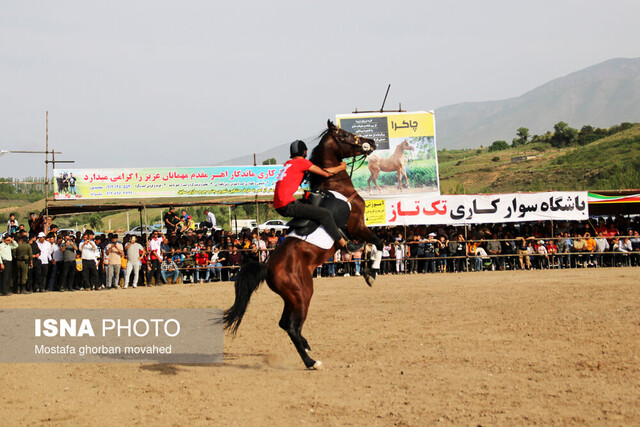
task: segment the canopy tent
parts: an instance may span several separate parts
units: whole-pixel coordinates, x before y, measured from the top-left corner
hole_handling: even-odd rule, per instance
[[[78,200],[68,201],[57,201],[49,202],[48,207],[48,214],[54,216],[96,212],[128,210],[139,210],[157,208],[167,208],[171,206],[181,207],[194,206],[207,206],[214,205],[235,206],[251,204],[270,204],[271,200],[263,200],[252,198],[242,198],[232,201],[222,201],[218,198],[216,199],[181,199],[177,200],[151,199],[146,200],[136,203],[130,200],[110,200],[106,203],[99,201],[88,201],[84,203],[78,203]]]
[[[82,214],[83,213],[117,211],[139,210],[140,224],[149,225],[146,220],[146,209],[159,208],[167,208],[171,206],[179,207],[198,206],[208,206],[219,205],[228,206],[233,209],[233,216],[235,223],[235,229],[238,230],[238,220],[236,214],[236,207],[243,205],[270,204],[272,202],[271,198],[265,199],[254,196],[248,197],[234,197],[234,201],[224,201],[219,198],[214,199],[208,198],[170,199],[142,199],[136,203],[131,200],[109,200],[105,202],[99,200],[85,201],[80,204],[78,200],[60,201],[50,201],[47,208],[48,215],[52,216]],[[256,218],[257,224],[260,218]]]
[[[640,190],[636,189],[630,189],[628,190],[601,190],[590,192],[588,194],[589,213],[594,216],[611,215],[625,215],[640,214]]]

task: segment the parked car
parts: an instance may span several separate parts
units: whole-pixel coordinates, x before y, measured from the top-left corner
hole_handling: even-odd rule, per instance
[[[58,229],[58,235],[64,234],[68,235],[71,234],[76,237],[76,233],[80,232],[79,231],[75,229],[69,228],[64,228],[62,229]]]
[[[263,223],[258,226],[259,231],[272,230],[270,229],[281,230],[286,230],[289,228],[286,221],[277,219],[279,220],[270,220]]]
[[[152,226],[137,226],[130,230],[126,232],[125,231],[125,236],[129,235],[142,236],[140,235],[145,234],[148,236],[152,233],[156,231],[162,231]]]
[[[156,223],[151,226],[152,227],[160,231],[164,234],[168,233],[167,232],[167,230],[165,226],[161,223]]]
[[[238,233],[242,230],[247,229],[252,230],[255,228],[257,228],[257,224],[255,220],[245,219],[240,219],[236,220],[232,220],[230,225],[231,231],[237,234]]]

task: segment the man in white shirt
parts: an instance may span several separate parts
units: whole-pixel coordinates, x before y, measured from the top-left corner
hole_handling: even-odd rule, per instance
[[[0,276],[0,293],[4,296],[10,295],[13,285],[13,268],[12,270],[13,262],[12,251],[19,246],[7,232],[2,237],[2,241],[0,244],[0,271],[2,272]]]
[[[214,214],[207,209],[205,209],[203,213],[207,216],[206,217],[205,221],[200,224],[201,229],[202,228],[212,228],[212,229],[216,227],[216,218]]]
[[[41,263],[41,270],[39,290],[44,291],[45,289],[46,281],[48,274],[50,261],[52,260],[53,248],[51,244],[51,240],[53,239],[53,235],[46,236],[42,231],[38,235],[37,244],[40,250],[40,254],[39,258]]]
[[[599,231],[597,236],[595,239],[596,247],[595,251],[596,255],[596,267],[602,267],[603,265],[604,252],[608,252],[610,248],[609,242],[607,240],[604,236],[602,231]]]
[[[127,258],[127,263],[124,288],[128,288],[130,276],[132,271],[134,272],[134,277],[132,286],[136,288],[137,286],[141,264],[140,257],[144,255],[144,248],[137,241],[136,236],[131,236],[131,240],[125,245],[125,250]]]
[[[51,236],[48,240],[50,241],[52,248],[52,259],[50,265],[50,278],[47,287],[47,291],[61,291],[61,287],[58,278],[59,273],[62,269],[63,258],[63,254],[60,248],[61,238],[56,239],[55,237]]]
[[[94,234],[92,230],[87,230],[83,235],[83,240],[78,247],[81,252],[83,284],[82,289],[90,290],[91,289],[100,290],[100,281],[97,268],[96,259],[100,253],[100,249],[93,240]]]

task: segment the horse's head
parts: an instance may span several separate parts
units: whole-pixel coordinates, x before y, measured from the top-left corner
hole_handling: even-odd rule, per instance
[[[327,135],[331,136],[336,142],[342,158],[354,157],[360,155],[368,155],[375,150],[376,146],[374,140],[356,135],[338,127],[330,120],[328,120],[327,125],[328,126]]]
[[[410,150],[415,150],[415,147],[411,146],[408,141],[408,140],[405,139],[400,145],[401,146],[403,150],[407,150],[412,151]]]

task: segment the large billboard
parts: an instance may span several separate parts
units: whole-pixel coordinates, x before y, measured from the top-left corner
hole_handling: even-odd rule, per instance
[[[362,197],[366,199],[378,199],[382,198],[414,195],[418,193],[436,193],[440,192],[435,134],[435,120],[433,112],[419,111],[417,112],[380,113],[344,114],[336,116],[339,127],[356,134],[376,140],[376,149],[352,175],[352,181]]]
[[[589,216],[587,192],[544,192],[542,193],[520,193],[485,195],[416,195],[412,197],[391,197],[366,201],[365,221],[367,226],[420,225],[454,225],[488,223],[499,223],[554,220],[587,220]]]
[[[216,196],[238,196],[272,194],[281,165],[271,165],[267,166],[239,166],[160,168],[82,169],[54,169],[55,185],[54,199],[58,200],[81,199],[111,199]]]

